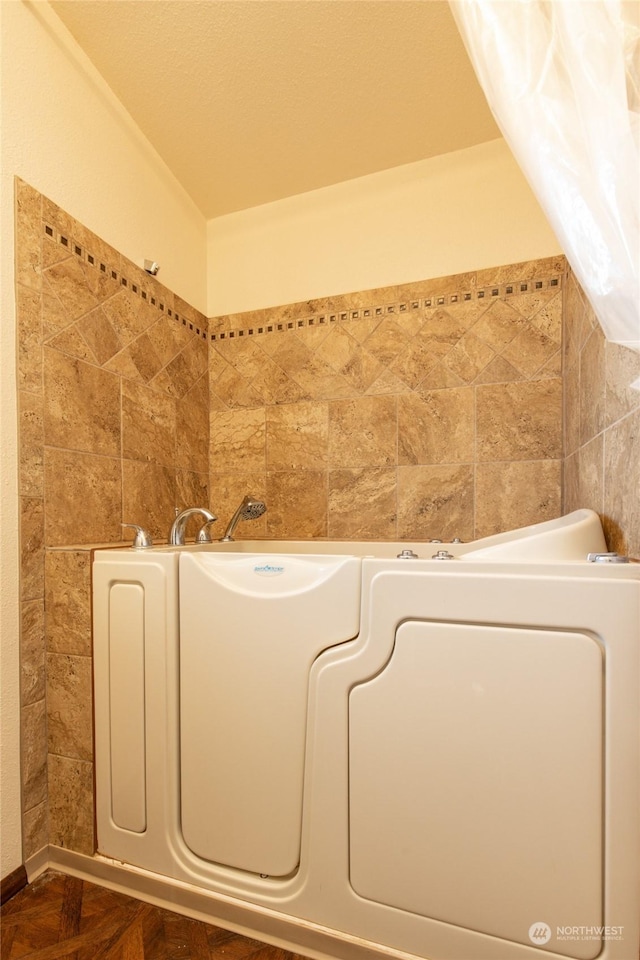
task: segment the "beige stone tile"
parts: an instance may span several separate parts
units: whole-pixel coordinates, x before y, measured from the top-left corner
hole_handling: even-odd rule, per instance
[[[328,460],[328,442],[329,420],[328,404],[324,402],[308,402],[269,407],[266,411],[266,461],[268,469],[273,470],[313,469],[320,470],[326,467]]]
[[[357,321],[353,322],[349,328],[349,333],[358,343],[363,344],[372,334],[377,328],[381,321],[381,317],[373,315],[368,311],[362,311]]]
[[[564,514],[576,509],[586,508],[593,509],[602,517],[604,508],[604,435],[600,434],[582,447],[577,452],[565,461],[564,482]]]
[[[121,282],[117,275],[117,268],[110,265],[104,264],[105,268],[103,271],[101,264],[95,261],[94,255],[94,263],[90,264],[83,260],[81,264],[86,283],[88,288],[100,303],[115,295],[121,290]],[[112,275],[116,273],[115,277]]]
[[[45,232],[43,232],[42,243],[42,266],[43,270],[63,260],[68,259],[72,256],[69,251],[69,247],[59,243],[54,230],[54,236],[50,236]]]
[[[121,350],[123,345],[112,325],[102,308],[98,307],[79,320],[77,326],[83,338],[91,349],[95,358],[100,365],[104,364]]]
[[[554,296],[544,299],[539,308],[532,311],[530,315],[532,325],[554,341],[558,347],[561,345],[562,333],[562,323],[563,301],[562,292],[558,291]],[[536,302],[533,294],[531,300]]]
[[[329,486],[328,513],[328,536],[341,539],[374,539],[391,540],[396,537],[396,467],[366,467],[358,469],[330,470],[328,477]]]
[[[563,380],[564,451],[566,457],[574,453],[580,448],[580,368],[579,364],[573,364],[565,373]]]
[[[47,545],[52,546],[87,543],[120,542],[122,536],[121,525],[121,460],[88,454],[45,447],[45,476],[46,498],[45,534]]]
[[[89,657],[50,653],[47,656],[47,724],[48,752],[56,755],[78,759],[93,760],[92,699],[92,663]]]
[[[607,429],[604,440],[604,473],[605,479],[604,500],[605,532],[609,549],[640,559],[640,455],[640,408]]]
[[[411,389],[415,389],[430,373],[451,348],[435,341],[431,341],[427,338],[421,338],[419,334],[404,348],[391,365],[391,372],[408,385]]]
[[[480,538],[519,527],[556,518],[562,514],[562,462],[557,460],[478,463],[476,471],[476,520],[475,537]]]
[[[47,346],[69,356],[88,363],[95,364],[96,360],[95,355],[80,332],[79,325],[74,323],[69,326],[62,332],[54,336],[47,341]]]
[[[208,472],[209,466],[209,397],[208,380],[206,375],[200,378],[182,400],[176,401],[176,463],[178,467],[204,473]]]
[[[43,499],[21,497],[20,506],[21,515],[20,520],[21,566],[20,572],[21,600],[30,600],[40,598],[44,595],[44,505]]]
[[[276,539],[289,538],[309,539],[327,536],[327,482],[326,471],[297,470],[295,471],[268,471],[266,479],[266,500],[268,507],[266,518],[267,535]]]
[[[359,393],[364,393],[387,372],[386,368],[363,347],[358,347],[352,354],[341,372],[349,384]]]
[[[264,470],[266,462],[266,424],[265,407],[249,410],[237,410],[226,412],[212,412],[210,423],[210,458],[211,470],[215,472]]]
[[[569,513],[581,507],[581,499],[579,489],[580,476],[579,469],[579,457],[577,452],[566,457],[563,463],[563,513]],[[596,438],[596,442],[603,438]]]
[[[472,462],[474,458],[475,425],[474,418],[474,390],[470,387],[421,392],[420,396],[412,394],[398,397],[398,463],[404,465],[441,463]]]
[[[328,458],[330,468],[377,466],[386,466],[396,463],[398,435],[396,397],[382,395],[378,396],[367,396],[352,400],[336,401],[329,404]]]
[[[17,375],[18,387],[33,393],[42,392],[42,357],[41,296],[39,292],[22,285],[18,284],[16,288],[17,334],[18,338],[17,353]]]
[[[104,369],[126,379],[131,380],[135,382],[146,383],[138,369],[134,361],[130,347],[127,347],[104,364]],[[172,393],[172,387],[164,371],[160,371],[158,375],[150,380],[149,384],[168,393]],[[164,388],[158,383],[158,377],[164,373],[166,383]]]
[[[476,279],[478,288],[512,282],[520,280],[524,281],[551,278],[563,274],[566,267],[566,259],[561,255],[482,269],[477,272]]]
[[[42,217],[45,222],[55,227],[58,232],[64,234],[68,239],[73,235],[75,222],[71,215],[66,212],[47,197],[43,195],[42,202]]]
[[[154,390],[131,381],[122,380],[122,455],[125,459],[150,461],[172,467],[176,461],[176,440],[177,420],[176,401]],[[207,444],[207,423],[203,430],[203,444]]]
[[[216,352],[225,360],[243,377],[250,382],[260,371],[264,358],[264,352],[254,338],[244,337],[221,341],[217,344]]]
[[[505,349],[502,354],[503,358],[511,364],[527,379],[534,377],[557,352],[559,345],[558,339],[550,337],[532,324],[528,324]]]
[[[102,304],[102,309],[111,323],[115,333],[123,344],[127,345],[143,333],[156,317],[141,311],[134,298],[126,290],[123,289]]]
[[[22,786],[22,808],[26,811],[43,802],[47,795],[47,751],[46,728],[46,712],[45,699],[21,707],[21,764]]]
[[[294,332],[264,338],[263,346],[272,358],[289,376],[293,376],[307,365],[313,357],[313,351],[308,348],[295,333]]]
[[[479,373],[473,382],[477,384],[515,382],[523,379],[523,375],[501,356],[495,356],[493,360]]]
[[[98,305],[98,299],[89,286],[80,261],[74,257],[48,267],[45,275],[52,291],[58,298],[68,315],[70,321],[75,320],[87,313]]]
[[[263,395],[256,389],[229,364],[212,385],[211,396],[230,408],[261,408],[264,403]]]
[[[586,443],[605,428],[606,376],[605,339],[599,327],[592,334],[586,342],[581,352],[580,363],[580,436],[581,444]]]
[[[557,349],[535,374],[535,379],[550,378],[561,378],[563,374],[562,357],[562,349]]]
[[[193,471],[178,469],[176,473],[176,507],[181,510],[190,506],[207,506],[209,502],[209,473],[200,473]],[[199,528],[203,523],[194,521],[195,528]],[[165,530],[164,536],[168,535]]]
[[[563,291],[563,348],[565,369],[569,369],[579,363],[580,353],[585,338],[584,325],[585,316],[589,309],[583,292],[573,274],[569,272]],[[589,323],[587,332],[591,333],[592,327]]]
[[[43,416],[43,398],[41,394],[32,394],[21,391],[19,398],[20,438],[20,474],[19,491],[21,495],[33,497],[42,497],[44,493],[43,468],[43,447],[44,439]]]
[[[358,348],[358,343],[342,325],[335,325],[330,327],[329,331],[315,351],[315,355],[330,366],[337,372],[342,372]]]
[[[46,646],[50,653],[66,654],[88,657],[92,652],[91,613],[91,551],[52,550],[48,548],[45,559]]]
[[[22,814],[23,840],[23,856],[26,862],[49,843],[48,826],[48,803],[44,801]]]
[[[175,468],[150,462],[143,462],[132,460],[122,460],[122,508],[123,522],[137,524],[145,528],[154,539],[165,540],[175,516],[176,498],[176,473]]]
[[[247,397],[259,397],[259,405],[288,404],[307,399],[308,395],[306,391],[286,374],[283,369],[267,355],[263,354],[261,367],[258,373],[253,378]]]
[[[95,852],[94,821],[93,764],[87,761],[50,755],[48,761],[49,817],[49,839],[51,844],[91,856]]]
[[[472,327],[474,334],[499,353],[507,347],[524,327],[526,322],[524,317],[517,311],[511,303],[499,298],[489,306]]]
[[[268,513],[271,505],[267,502],[266,483],[266,475],[264,471],[244,472],[211,474],[210,480],[211,486],[210,499],[212,512],[218,516],[218,522],[211,527],[212,536],[219,539],[224,535],[229,522],[244,497],[248,495],[255,499],[259,499],[266,503]],[[239,523],[234,534],[234,539],[248,539],[267,536],[267,513],[260,517]]]
[[[42,237],[42,195],[23,180],[15,178],[16,219],[15,274],[17,282],[38,291],[41,287]]]
[[[73,324],[73,320],[58,298],[54,293],[45,278],[43,285],[42,296],[42,336],[45,341],[61,333],[66,329]]]
[[[156,352],[150,337],[145,332],[129,344],[128,349],[129,355],[139,375],[144,382],[150,381],[162,368],[162,363]],[[172,372],[175,365],[182,355],[178,355],[166,368],[173,382],[177,382],[178,376],[177,371]],[[179,392],[176,388],[176,395],[181,396],[185,393],[189,386],[186,382]]]
[[[493,349],[472,333],[467,333],[455,344],[443,359],[442,364],[465,383],[472,383],[489,364],[495,356]]]
[[[148,332],[163,366],[169,363],[188,343],[191,335],[184,327],[173,319],[168,317],[165,313],[161,313],[150,328]]]
[[[45,406],[44,427],[46,444],[51,446],[113,456],[120,455],[121,434],[120,425],[120,381],[116,376],[95,366],[67,356],[47,346],[44,353],[45,391]]]
[[[373,331],[364,342],[367,351],[383,366],[390,366],[398,356],[411,342],[411,336],[398,323],[396,317],[386,317],[377,322]]]
[[[474,465],[449,465],[409,466],[398,467],[398,538],[403,539],[418,540],[436,538],[443,540],[451,540],[458,537],[465,541],[472,539],[474,523]]]
[[[387,369],[373,382],[366,392],[369,395],[375,395],[390,394],[397,395],[410,392],[410,388],[406,383],[394,375],[391,371]]]
[[[316,400],[326,400],[353,397],[358,392],[355,388],[343,375],[334,373],[329,365],[324,363],[320,358],[312,356],[304,366],[292,374],[292,378],[302,388],[304,395]]]
[[[606,368],[606,413],[605,418],[607,426],[612,424],[640,406],[640,389],[631,387],[632,383],[640,378],[640,353],[615,343],[608,341],[605,344]]]
[[[562,385],[560,380],[545,379],[540,381],[476,386],[477,456],[478,461],[501,460],[525,460],[558,459],[562,454]]]
[[[21,632],[20,647],[21,681],[20,687],[21,695],[21,702],[22,706],[42,700],[45,696],[45,648],[44,625],[44,602],[40,599],[23,602],[21,608]]]
[[[421,393],[430,390],[438,390],[466,386],[461,377],[451,371],[446,365],[446,357],[445,360],[434,367],[419,385],[418,390]]]
[[[425,321],[416,338],[426,345],[432,354],[439,359],[447,355],[451,349],[465,336],[471,323],[472,314],[465,313],[460,304],[446,308],[439,308],[432,312],[427,313]]]

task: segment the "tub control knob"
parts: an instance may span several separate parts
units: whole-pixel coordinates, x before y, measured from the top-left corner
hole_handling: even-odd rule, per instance
[[[438,550],[432,557],[432,559],[439,560],[449,560],[454,559],[453,554],[446,550]]]
[[[630,559],[626,556],[622,556],[615,552],[606,552],[601,553],[588,553],[587,558],[588,562],[601,563],[628,563]]]
[[[153,546],[153,542],[151,536],[139,525],[127,523],[122,523],[121,526],[125,528],[129,527],[134,528],[136,532],[132,544],[132,549],[145,549]]]
[[[418,555],[410,549],[403,549],[397,556],[397,558],[402,559],[418,559]]]

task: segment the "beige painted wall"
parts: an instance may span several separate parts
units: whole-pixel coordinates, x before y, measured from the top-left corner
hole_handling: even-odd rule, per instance
[[[18,524],[15,351],[15,306],[13,249],[14,221],[13,177],[18,176],[37,188],[136,263],[149,256],[162,264],[162,280],[187,301],[201,308],[205,308],[206,268],[206,223],[199,211],[139,131],[121,105],[46,4],[6,0],[0,3],[2,48],[1,263],[2,286],[0,348],[2,452],[0,482],[2,496],[0,605],[2,674],[2,835],[0,872],[3,878],[21,863],[18,730],[19,714],[18,612]]]
[[[496,141],[400,167],[208,221],[208,317],[476,270],[556,255],[560,252],[559,244],[504,140]]]

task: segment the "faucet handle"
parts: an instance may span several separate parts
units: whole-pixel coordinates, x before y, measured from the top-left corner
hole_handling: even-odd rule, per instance
[[[127,523],[123,523],[120,525],[124,528],[130,527],[136,530],[132,545],[132,549],[143,549],[153,546],[153,541],[149,533],[140,526],[136,524]]]
[[[197,533],[196,538],[196,543],[208,543],[212,542],[212,539],[210,529],[210,525],[216,521],[217,517],[213,520],[207,520],[200,528]]]

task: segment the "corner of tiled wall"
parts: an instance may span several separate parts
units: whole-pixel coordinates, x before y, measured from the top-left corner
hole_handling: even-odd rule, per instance
[[[591,508],[600,515],[609,549],[640,559],[640,391],[629,386],[640,376],[640,353],[606,340],[592,308],[573,273],[569,270],[565,287],[564,320],[564,441],[565,447],[564,512],[581,507]]]

